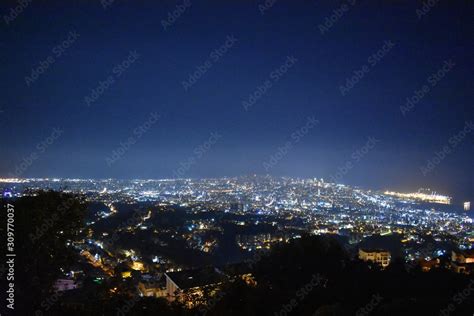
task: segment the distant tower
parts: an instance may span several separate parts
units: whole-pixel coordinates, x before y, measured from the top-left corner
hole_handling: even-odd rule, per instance
[[[320,196],[320,188],[318,188],[318,196]]]
[[[464,202],[464,211],[470,211],[470,202]]]

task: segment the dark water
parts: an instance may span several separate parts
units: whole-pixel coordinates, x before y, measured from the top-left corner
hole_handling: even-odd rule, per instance
[[[450,213],[454,213],[462,215],[466,215],[470,217],[470,218],[474,218],[474,214],[473,210],[468,211],[464,211],[463,206],[454,204],[449,205],[430,203],[420,203],[419,205],[418,203],[420,209],[433,209],[437,211],[440,211]]]

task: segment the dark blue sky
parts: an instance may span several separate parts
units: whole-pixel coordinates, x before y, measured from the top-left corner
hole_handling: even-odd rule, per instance
[[[0,175],[80,177],[161,178],[179,175],[194,177],[234,176],[257,173],[290,176],[336,178],[340,182],[368,187],[407,190],[429,187],[460,199],[474,199],[474,132],[469,128],[460,141],[453,143],[451,138],[465,128],[465,122],[473,120],[473,5],[471,1],[460,1],[455,5],[442,0],[419,19],[416,10],[422,8],[422,2],[412,1],[388,5],[347,4],[347,10],[322,34],[319,27],[342,4],[330,1],[307,1],[295,4],[280,0],[261,14],[258,2],[242,1],[193,1],[165,30],[162,24],[182,1],[158,4],[115,1],[105,10],[99,1],[70,1],[56,5],[33,1],[11,21],[10,11],[17,2],[2,2],[0,30],[1,93],[0,118]],[[242,103],[269,79],[272,86],[246,111]],[[114,80],[89,107],[83,99],[110,76]],[[403,115],[400,108],[425,84],[430,90]],[[198,67],[205,68],[206,60],[211,66],[186,92],[182,85]],[[366,64],[368,70],[344,96],[340,87]],[[135,143],[109,165],[106,159],[130,137],[135,137]],[[149,119],[152,112],[159,113],[159,119],[139,137],[132,131]],[[308,116],[320,121],[297,141],[291,135],[305,126]],[[274,71],[285,63],[288,56],[298,59],[276,82]],[[67,39],[71,31],[80,34],[59,57],[56,46]],[[134,50],[140,56],[117,77],[117,68]],[[387,40],[394,43],[374,66],[368,58],[383,48]],[[434,85],[429,77],[450,60],[454,63]],[[425,174],[421,171],[447,145],[450,151]],[[229,36],[237,38],[218,60],[211,53],[223,45]],[[370,136],[378,139],[376,145],[361,157],[353,154],[363,150]],[[213,131],[222,136],[203,154],[200,146],[205,146]],[[50,144],[44,145],[56,126],[64,132]],[[34,81],[28,79],[41,63],[49,65]],[[288,142],[292,142],[285,154],[278,156],[279,150]],[[33,154],[37,154],[31,163],[21,163]],[[264,168],[276,156],[269,170]]]

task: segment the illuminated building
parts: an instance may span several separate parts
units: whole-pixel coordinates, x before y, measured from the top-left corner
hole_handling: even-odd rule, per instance
[[[472,250],[460,251],[452,251],[451,262],[451,267],[455,272],[460,273],[464,273],[469,274],[473,273],[474,269],[474,249],[470,249]]]
[[[164,274],[166,279],[166,286],[165,295],[169,301],[178,301],[190,308],[200,304],[206,304],[208,298],[217,296],[220,292],[219,287],[225,282],[232,282],[238,279],[242,280],[250,286],[256,286],[256,281],[249,272],[249,268],[247,264],[239,263],[241,264],[233,264],[222,267],[222,270],[216,268],[208,267],[192,270],[173,272],[167,272]]]
[[[420,266],[423,272],[428,272],[433,268],[438,268],[440,265],[440,259],[438,258],[434,258],[436,259],[428,260],[422,259],[420,262]]]
[[[175,272],[169,272],[165,273],[166,281],[166,292],[167,298],[171,301],[177,300],[184,303],[189,307],[193,307],[196,303],[204,303],[204,291],[207,290],[211,291],[217,287],[217,286],[228,278],[219,270],[215,268],[204,268],[200,269]]]
[[[150,297],[166,297],[167,293],[166,289],[159,286],[154,282],[142,282],[142,281],[138,283],[138,288],[140,292],[143,296]]]
[[[59,279],[54,283],[53,287],[55,291],[59,292],[76,289],[80,286],[75,280],[69,279]]]
[[[142,271],[146,270],[144,268],[144,264],[142,262],[138,261],[133,261],[132,266],[131,264],[131,269],[138,271]]]
[[[470,202],[464,202],[464,210],[466,211],[470,211]]]
[[[391,256],[390,252],[385,250],[377,249],[361,249],[363,248],[359,249],[359,259],[360,259],[367,262],[368,261],[375,263],[383,267],[384,268],[388,266],[390,264]]]

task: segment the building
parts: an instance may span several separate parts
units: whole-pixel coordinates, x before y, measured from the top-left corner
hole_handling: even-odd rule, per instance
[[[165,297],[167,296],[167,292],[166,288],[162,287],[159,283],[155,282],[140,281],[138,284],[138,289],[141,294],[142,295],[146,297]]]
[[[244,263],[236,263],[217,268],[208,267],[192,270],[173,272],[167,272],[164,274],[166,279],[166,285],[165,296],[170,301],[178,300],[183,303],[188,307],[193,307],[200,304],[208,304],[207,300],[210,296],[214,298],[223,294],[219,291],[219,287],[225,282],[233,282],[238,279],[242,280],[250,286],[255,286],[256,282],[252,275],[248,264]],[[145,288],[142,293],[146,293]],[[160,296],[162,296],[160,291]]]
[[[470,202],[464,202],[464,211],[470,211]]]
[[[130,278],[132,277],[131,271],[128,270],[126,271],[121,272],[121,275],[123,279]]]
[[[76,280],[70,279],[59,279],[54,283],[53,287],[56,292],[61,292],[76,289],[80,287],[80,284],[75,281]]]
[[[150,275],[152,274],[142,274],[138,283],[138,290],[141,296],[148,297],[162,297],[166,298],[166,286],[165,288],[166,283],[165,279],[162,274]]]
[[[142,262],[138,261],[133,261],[131,265],[130,266],[131,269],[137,271],[143,271],[145,270],[144,265]]]
[[[435,259],[428,260],[422,259],[419,263],[420,267],[423,272],[429,272],[431,269],[435,268],[439,268],[441,262],[439,258],[433,258]]]
[[[166,278],[166,296],[171,301],[177,300],[184,303],[189,307],[193,307],[197,303],[201,303],[201,300],[205,299],[204,295],[204,291],[211,291],[224,281],[228,279],[227,276],[217,269],[208,267],[199,269],[174,272],[168,272],[164,274]]]
[[[460,273],[464,273],[469,274],[473,273],[474,269],[474,249],[469,249],[471,250],[461,251],[452,251],[451,262],[450,266],[455,272]]]
[[[385,268],[390,264],[391,256],[390,252],[385,250],[379,249],[364,249],[360,248],[359,251],[359,259],[360,259],[366,262],[372,262],[377,264],[384,268]]]

